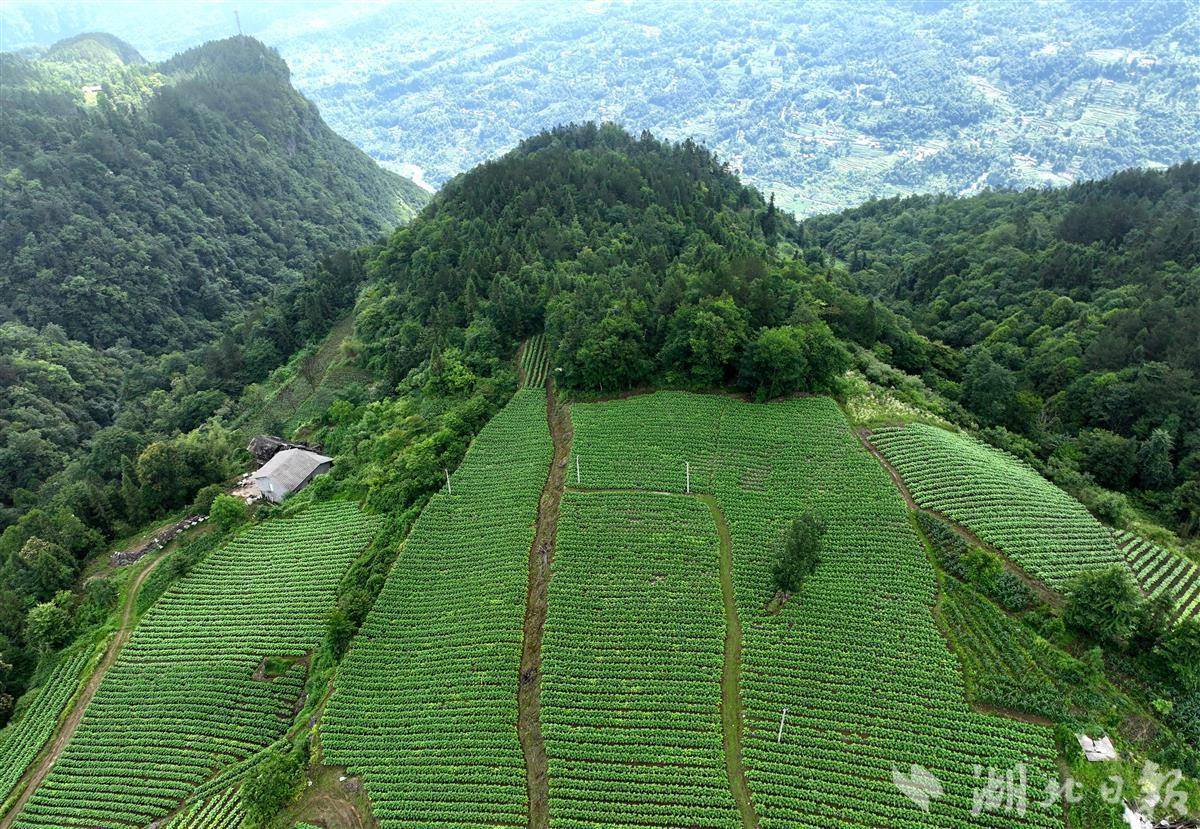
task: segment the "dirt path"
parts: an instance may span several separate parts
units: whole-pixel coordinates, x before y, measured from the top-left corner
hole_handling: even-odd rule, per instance
[[[526,615],[524,623],[522,656],[518,681],[518,735],[526,762],[529,820],[529,829],[547,829],[549,821],[549,806],[547,760],[540,724],[540,680],[541,648],[547,608],[548,585],[551,577],[560,504],[565,484],[565,470],[570,449],[572,432],[568,411],[557,404],[552,377],[546,379],[547,418],[554,449],[539,507],[536,533],[529,553]]]
[[[708,506],[716,526],[720,543],[720,577],[726,624],[723,667],[721,682],[721,712],[726,766],[732,793],[746,829],[756,829],[759,825],[745,773],[742,743],[742,703],[740,695],[740,671],[742,644],[742,631],[736,605],[732,573],[732,540],[729,526],[715,498],[710,495],[699,495],[700,499]]]
[[[11,808],[0,823],[0,829],[8,829],[22,809],[49,772],[53,765],[70,741],[105,675],[111,667],[132,632],[138,594],[143,583],[165,558],[160,555],[138,573],[129,586],[120,620],[120,625],[105,654],[93,672],[87,684],[75,698],[72,709],[59,728],[54,739],[35,764],[26,772],[18,786],[23,789]]]

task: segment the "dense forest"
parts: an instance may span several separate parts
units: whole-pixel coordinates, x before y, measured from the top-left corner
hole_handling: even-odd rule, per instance
[[[276,54],[247,37],[202,46],[160,64],[145,64],[131,47],[107,35],[85,35],[57,45],[35,60],[0,54],[4,80],[0,113],[0,200],[6,205],[0,227],[0,450],[0,525],[29,491],[63,466],[99,429],[113,424],[123,404],[159,386],[193,360],[169,356],[194,351],[230,334],[231,318],[314,275],[323,256],[373,240],[413,214],[428,198],[418,187],[382,169],[323,124],[315,108],[290,87],[287,67]],[[268,338],[256,340],[243,359],[220,369],[244,382],[246,376],[261,376],[293,351],[299,332],[281,337],[282,350]],[[172,424],[187,431],[205,418],[216,398]]]
[[[882,351],[881,358],[925,379],[930,387],[962,404],[998,443],[1034,461],[1068,489],[1080,490],[1079,472],[1101,487],[1126,493],[1190,535],[1200,532],[1200,165],[1190,162],[1162,171],[1132,171],[1062,189],[988,193],[968,199],[926,196],[878,201],[841,214],[813,219],[802,225],[798,236],[842,260],[849,272],[844,282],[854,292],[875,298],[912,322],[918,332],[954,348],[956,359],[951,371],[935,371],[902,355]],[[1125,503],[1110,498],[1093,503],[1111,523],[1122,523]]]
[[[190,504],[198,488],[229,476],[239,443],[217,420],[248,385],[262,380],[351,308],[366,272],[358,255],[341,251],[370,242],[409,217],[428,199],[418,187],[384,170],[323,124],[315,108],[290,87],[287,68],[277,55],[248,37],[209,44],[159,64],[146,64],[130,46],[106,35],[86,35],[58,44],[35,59],[1,54],[0,155],[6,173],[0,186],[0,461],[0,684],[19,692],[39,651],[25,623],[28,610],[57,598],[86,615],[87,596],[68,597],[80,562],[115,537],[134,531],[148,520]]]

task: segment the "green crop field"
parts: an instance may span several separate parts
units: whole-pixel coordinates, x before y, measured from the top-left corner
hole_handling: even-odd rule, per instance
[[[916,422],[903,427],[885,427],[874,432],[870,439],[898,472],[917,503],[964,525],[980,538],[998,548],[1032,576],[1058,591],[1066,588],[1072,580],[1087,571],[1122,565],[1123,559],[1107,530],[1079,503],[1017,459],[968,436]]]
[[[717,529],[706,505],[697,499],[649,493],[567,493],[563,500],[542,654],[542,727],[549,761],[550,826],[732,827],[741,825],[726,776],[720,714],[720,682],[725,627],[721,594]]]
[[[0,803],[4,800],[53,734],[64,709],[80,685],[80,681],[92,655],[91,645],[84,647],[77,647],[61,655],[57,664],[41,687],[32,692],[32,699],[16,719],[0,731]]]
[[[519,825],[526,821],[525,768],[516,730],[518,678],[530,550],[539,501],[552,453],[543,391],[522,390],[479,434],[451,481],[451,491],[434,496],[411,531],[375,605],[341,667],[320,731],[326,760],[364,778],[375,816],[383,827],[478,826]]]
[[[281,736],[291,721],[306,674],[301,663],[276,679],[255,679],[255,671],[267,656],[303,656],[318,644],[342,574],[375,534],[379,521],[361,513],[355,505],[340,502],[314,507],[293,518],[272,521],[245,532],[208,557],[161,598],[144,617],[101,684],[71,742],[15,822],[17,827],[55,827],[74,826],[139,827],[171,813],[209,777]]]
[[[1004,772],[1025,764],[1031,793],[1056,780],[1054,739],[1047,728],[976,712],[967,704],[961,671],[932,617],[937,581],[903,503],[885,472],[858,442],[834,402],[819,397],[756,406],[730,399],[661,393],[622,401],[573,407],[575,445],[584,462],[583,485],[596,488],[638,485],[680,493],[684,461],[702,465],[699,486],[705,486],[704,469],[711,472],[711,488],[732,532],[735,590],[744,634],[741,687],[745,716],[745,761],[755,807],[763,827],[887,826],[902,829],[975,826],[1014,827],[1061,827],[1061,810],[971,814],[976,764]],[[785,526],[805,509],[821,515],[828,525],[821,563],[799,592],[774,616],[765,609],[771,592],[769,574]],[[938,777],[944,790],[924,813],[893,783],[893,774],[910,770],[917,763]]]
[[[186,807],[167,825],[165,829],[239,829],[244,825],[246,817],[236,788],[229,788],[214,796],[203,799]]]
[[[550,355],[544,334],[539,334],[526,341],[521,351],[519,364],[523,378],[523,386],[528,388],[539,389],[543,387],[549,370]]]
[[[1176,611],[1173,620],[1178,621],[1200,616],[1200,568],[1189,559],[1146,541],[1131,533],[1124,531],[1114,531],[1114,538],[1137,582],[1147,596],[1154,597],[1169,593]]]

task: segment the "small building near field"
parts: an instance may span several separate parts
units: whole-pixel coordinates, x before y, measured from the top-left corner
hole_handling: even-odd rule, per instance
[[[315,477],[329,471],[332,463],[332,458],[304,449],[292,448],[279,451],[256,472],[252,476],[263,497],[270,502],[279,503],[288,495],[303,488]]]

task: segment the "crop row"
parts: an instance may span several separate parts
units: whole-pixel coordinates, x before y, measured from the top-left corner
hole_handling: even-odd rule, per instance
[[[1031,575],[1057,590],[1066,589],[1074,579],[1087,571],[1122,565],[1122,558],[1107,530],[1078,502],[1016,458],[968,436],[916,422],[902,427],[888,427],[877,430],[870,438],[903,479],[917,504],[957,521],[1006,554]]]
[[[574,407],[576,445],[588,447],[593,487],[627,486],[631,478],[679,492],[671,473],[685,458],[712,458],[711,488],[728,520],[733,540],[735,590],[744,633],[741,690],[745,714],[744,743],[748,782],[762,827],[887,826],[901,829],[982,826],[1001,828],[1061,826],[1052,812],[971,814],[976,764],[1004,771],[1025,762],[1033,792],[1056,778],[1054,740],[1046,728],[975,712],[967,703],[961,671],[931,617],[938,584],[902,502],[883,469],[860,446],[834,402],[820,397],[760,405],[688,395],[657,394],[609,404]],[[819,565],[798,593],[773,614],[765,609],[772,592],[770,573],[788,524],[805,510],[819,515],[827,524]],[[893,782],[893,769],[907,770],[916,762],[938,777],[945,791],[924,813]],[[668,440],[654,427],[656,421],[680,424]],[[653,456],[641,451],[645,432],[658,442]],[[720,420],[694,415],[716,410]],[[637,467],[633,477],[625,471],[626,460]],[[663,471],[647,466],[653,458]]]
[[[50,674],[38,689],[31,693],[31,701],[0,733],[0,803],[5,799],[54,732],[64,708],[75,692],[91,655],[91,648],[76,647],[62,654]]]
[[[241,829],[247,819],[241,804],[238,788],[231,788],[199,801],[182,810],[166,825],[165,829]]]
[[[539,389],[543,387],[549,370],[550,355],[544,334],[539,334],[526,341],[521,352],[520,366],[524,377],[524,388]]]
[[[553,448],[546,421],[544,392],[524,389],[480,432],[451,481],[451,494],[436,494],[414,525],[373,608],[339,670],[334,692],[322,721],[322,744],[327,760],[363,777],[377,818],[384,827],[523,825],[526,818],[526,770],[516,731],[516,703],[529,557],[539,502]]]
[[[289,725],[305,679],[303,663],[274,679],[255,679],[256,668],[269,656],[302,656],[318,644],[342,574],[375,534],[378,522],[346,502],[313,507],[296,517],[269,522],[249,530],[209,556],[171,589],[148,611],[101,684],[73,738],[17,820],[17,827],[105,826],[109,828],[143,826],[174,811],[207,778],[278,738]]]
[[[720,714],[720,690],[724,629],[716,527],[707,507],[698,500],[671,495],[568,492],[563,500],[542,652],[541,718],[548,759],[551,826],[731,827],[741,825],[725,771]]]
[[[1145,594],[1153,598],[1168,593],[1176,610],[1174,620],[1179,621],[1200,615],[1200,568],[1189,559],[1144,540],[1126,531],[1114,531],[1114,538],[1137,582]]]

